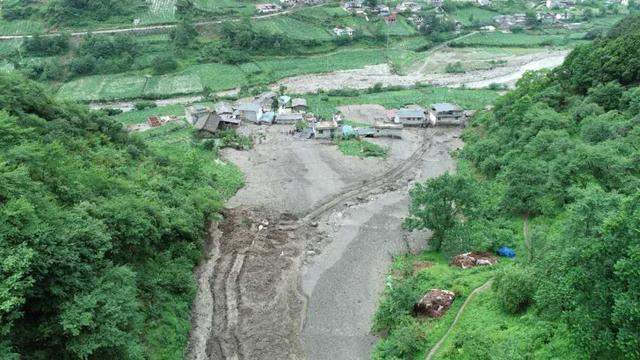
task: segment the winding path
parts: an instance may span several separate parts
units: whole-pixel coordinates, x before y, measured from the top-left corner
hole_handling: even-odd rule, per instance
[[[489,289],[493,282],[493,278],[492,278],[479,287],[472,291],[472,292],[467,298],[461,307],[458,311],[452,323],[445,334],[443,336],[428,353],[425,360],[429,360],[433,359],[433,358],[444,342],[448,337],[459,320],[468,304],[476,295]]]

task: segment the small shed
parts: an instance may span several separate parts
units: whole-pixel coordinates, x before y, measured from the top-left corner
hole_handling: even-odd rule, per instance
[[[338,124],[333,120],[328,121],[322,121],[315,123],[314,129],[315,137],[320,139],[333,138],[336,133],[338,128]]]
[[[291,102],[291,106],[293,111],[300,112],[306,112],[307,108],[307,103],[306,99],[300,98],[293,98]]]
[[[280,108],[282,109],[287,108],[291,106],[291,97],[286,95],[283,95],[278,97],[278,103]]]
[[[273,124],[275,119],[275,113],[273,112],[265,112],[262,116],[260,120],[260,124],[261,123]]]
[[[262,109],[260,105],[255,103],[243,103],[238,106],[239,116],[241,120],[257,123],[259,122],[263,114]]]

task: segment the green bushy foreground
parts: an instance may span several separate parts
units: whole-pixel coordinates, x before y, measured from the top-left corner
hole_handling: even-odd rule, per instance
[[[200,257],[206,224],[242,183],[241,175],[236,168],[215,160],[214,154],[179,137],[191,138],[184,128],[167,126],[162,132],[172,135],[172,141],[158,133],[144,134],[145,138],[125,134],[121,124],[104,115],[76,105],[57,102],[39,86],[20,77],[0,75],[0,351],[3,359],[105,359],[182,359],[188,336],[190,307],[197,287],[191,272]]]
[[[560,67],[548,73],[528,73],[518,83],[517,89],[498,99],[493,110],[475,115],[464,134],[465,146],[459,153],[459,171],[417,185],[411,192],[410,215],[405,224],[410,229],[432,229],[431,248],[446,257],[470,250],[493,251],[504,245],[515,247],[517,254],[516,262],[495,270],[493,288],[474,299],[454,331],[437,354],[437,358],[458,359],[567,359],[640,359],[640,222],[640,62],[640,16],[629,16],[612,29],[609,35],[590,44],[578,46]],[[427,330],[422,338],[405,329],[410,326],[425,328],[425,324],[404,315],[423,292],[441,283],[435,272],[427,282],[407,280],[419,289],[396,286],[386,292],[376,316],[374,331],[388,330],[388,336],[377,347],[375,356],[379,358],[411,358],[429,349],[442,333]],[[449,313],[439,323],[447,324]],[[462,278],[475,276],[472,270]]]

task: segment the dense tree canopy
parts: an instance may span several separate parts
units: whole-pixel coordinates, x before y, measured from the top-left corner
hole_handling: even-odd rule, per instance
[[[456,250],[494,250],[503,245],[516,247],[520,260],[512,266],[504,268],[497,278],[494,287],[505,310],[514,313],[533,305],[534,312],[546,321],[561,321],[568,329],[578,347],[574,351],[590,358],[621,358],[640,359],[640,240],[640,147],[640,16],[630,16],[619,24],[606,36],[590,44],[580,46],[569,55],[564,64],[554,71],[526,74],[515,89],[500,99],[493,110],[476,115],[464,135],[466,144],[460,155],[459,172],[453,176],[448,174],[413,188],[408,226],[412,228],[428,228],[434,230],[434,245],[456,243]],[[475,199],[471,208],[467,199]]]
[[[0,352],[4,358],[14,355],[32,359],[81,358],[141,359],[156,351],[156,358],[180,358],[186,342],[189,308],[195,286],[190,272],[199,257],[206,219],[220,207],[222,181],[216,176],[211,159],[203,152],[165,154],[152,149],[124,132],[119,124],[98,113],[74,105],[57,103],[39,86],[22,78],[0,74],[0,340]]]

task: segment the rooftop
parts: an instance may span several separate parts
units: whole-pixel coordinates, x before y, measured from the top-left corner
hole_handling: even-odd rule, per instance
[[[238,109],[238,110],[243,111],[248,111],[259,112],[261,108],[260,105],[253,103],[242,103],[244,104],[239,104]]]
[[[461,111],[462,109],[458,106],[454,104],[448,103],[436,103],[431,105],[431,108],[436,111],[439,112],[457,111]]]
[[[397,115],[398,117],[403,118],[420,118],[425,116],[424,111],[420,109],[411,109],[406,108],[398,110]]]

